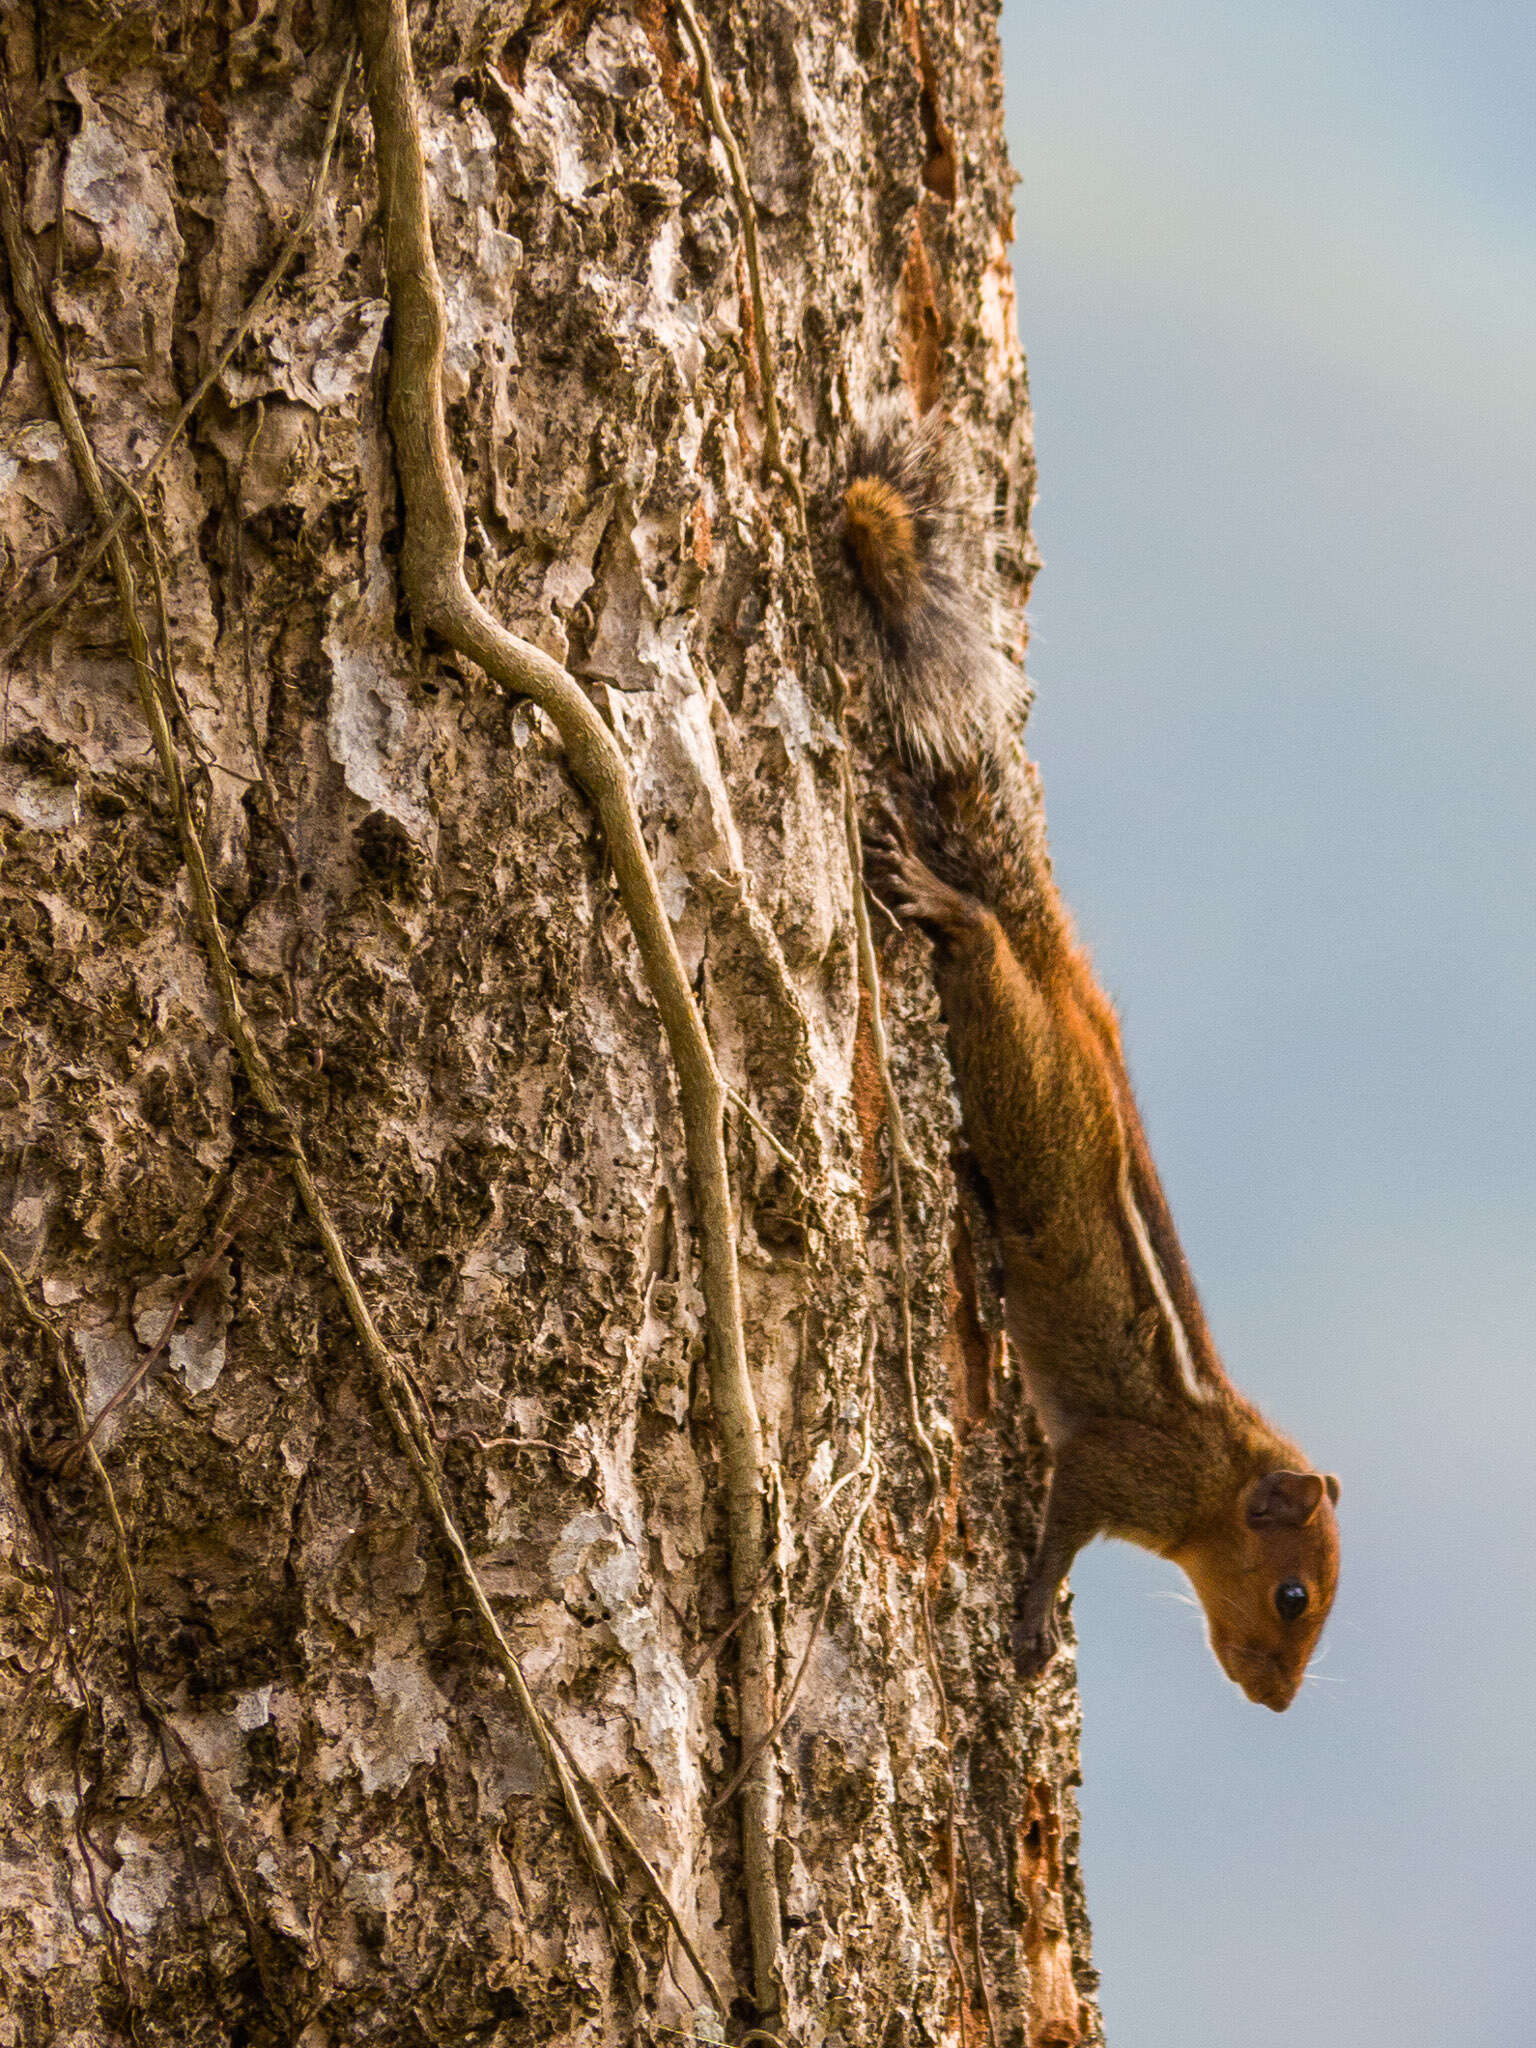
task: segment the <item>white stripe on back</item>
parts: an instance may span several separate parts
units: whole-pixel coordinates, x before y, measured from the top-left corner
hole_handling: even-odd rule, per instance
[[[1121,1200],[1147,1276],[1159,1306],[1168,1322],[1173,1348],[1184,1387],[1193,1400],[1204,1403],[1211,1399],[1214,1390],[1198,1378],[1191,1350],[1184,1327],[1173,1301],[1132,1188],[1128,1158],[1122,1149],[1120,1181]]]

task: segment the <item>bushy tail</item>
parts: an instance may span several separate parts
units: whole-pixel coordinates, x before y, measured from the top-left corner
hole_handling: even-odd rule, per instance
[[[844,540],[873,616],[878,653],[872,672],[875,703],[902,771],[896,794],[937,873],[985,901],[1020,935],[1036,927],[1051,889],[1038,782],[1021,745],[1031,695],[1023,673],[998,645],[1003,601],[987,552],[989,522],[967,496],[945,444],[942,419],[936,409],[914,423],[899,400],[883,403],[853,443],[844,495]]]

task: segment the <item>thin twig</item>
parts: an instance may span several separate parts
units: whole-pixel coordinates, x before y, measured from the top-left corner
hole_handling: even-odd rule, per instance
[[[468,1427],[445,1432],[432,1423],[432,1434],[437,1441],[447,1443],[468,1441],[484,1454],[499,1449],[528,1450],[540,1449],[554,1452],[563,1462],[577,1454],[591,1464],[591,1454],[580,1446],[574,1446],[569,1440],[505,1435],[486,1438]]]
[[[0,1249],[0,1270],[9,1281],[17,1305],[26,1320],[46,1336],[58,1371],[76,1417],[78,1429],[84,1441],[108,1511],[128,1602],[128,1623],[133,1632],[137,1627],[137,1591],[127,1536],[110,1478],[89,1440],[88,1412],[75,1380],[64,1335],[54,1317],[34,1305],[24,1279],[6,1253]]]
[[[980,1906],[975,1883],[968,1836],[963,1827],[960,1831],[960,1847],[970,1911],[973,1953],[986,2017],[988,2036],[992,2048],[1000,2048],[1001,2041],[990,1983],[986,1967],[983,1945]]]
[[[757,1581],[750,1590],[747,1602],[737,1608],[730,1621],[685,1663],[685,1671],[690,1679],[694,1678],[726,1645],[757,1606],[771,1585],[778,1567],[777,1559],[770,1559],[760,1573]]]
[[[869,1317],[862,1361],[866,1392],[862,1431],[862,1444],[858,1462],[832,1484],[811,1512],[790,1529],[788,1539],[792,1547],[803,1541],[814,1523],[827,1513],[842,1491],[862,1477],[870,1468],[872,1460],[872,1438],[875,1400],[873,1366],[876,1337],[874,1317]],[[765,1566],[748,1606],[739,1608],[729,1622],[689,1658],[684,1668],[691,1680],[715,1657],[745,1619],[749,1611],[768,1589],[778,1567],[774,1558]]]
[[[166,461],[192,417],[251,330],[314,224],[325,189],[356,54],[350,46],[330,105],[322,146],[306,202],[272,265],[212,364],[180,409],[159,449],[135,478],[140,488],[147,486]],[[16,632],[0,651],[0,663],[9,659],[31,635],[55,616],[75,595],[128,522],[131,506],[110,517],[71,578],[49,604]]]
[[[644,1978],[630,1920],[605,1850],[592,1827],[581,1798],[580,1780],[586,1776],[571,1765],[532,1694],[518,1659],[492,1607],[486,1588],[446,1499],[441,1469],[431,1440],[430,1425],[399,1365],[385,1349],[347,1264],[347,1278],[354,1300],[349,1303],[355,1330],[364,1319],[377,1353],[371,1358],[383,1403],[436,1523],[458,1569],[497,1664],[506,1677],[556,1785],[603,1904],[611,1938],[638,1998]],[[345,1258],[327,1211],[321,1235],[335,1240],[332,1273]]]
[[[736,1772],[710,1803],[712,1812],[727,1804],[756,1763],[759,1754],[776,1740],[790,1718],[828,1612],[832,1598],[859,1530],[878,1490],[881,1473],[876,1459],[872,1465],[868,1487],[843,1533],[839,1549],[816,1609],[805,1647],[794,1675],[784,1693],[780,1710],[771,1727],[759,1738],[758,1747],[746,1753]]]
[[[727,1624],[689,1657],[684,1668],[690,1679],[696,1677],[720,1652],[770,1586],[778,1568],[777,1560],[773,1560],[763,1569],[749,1605],[738,1609]],[[802,1539],[814,1522],[822,1516],[845,1487],[860,1477],[867,1468],[867,1462],[861,1462],[838,1480],[807,1517],[790,1531],[790,1543]]]
[[[171,1777],[169,1751],[173,1747],[198,1789],[209,1824],[209,1829],[226,1883],[246,1930],[266,2001],[292,2041],[296,2030],[287,2022],[287,2001],[283,1999],[271,1957],[269,1939],[258,1918],[243,1876],[235,1860],[228,1836],[201,1764],[167,1711],[149,1695],[137,1677],[137,1649],[133,1650],[136,1686],[142,1703],[157,1730],[168,1781]]]
[[[778,471],[781,465],[780,427],[765,300],[755,208],[741,152],[720,101],[708,42],[690,0],[675,0],[693,46],[699,69],[699,85],[709,120],[727,162],[736,202],[749,278],[764,425],[764,459],[768,466]]]
[[[155,604],[158,645],[158,680],[166,701],[179,718],[194,757],[205,771],[217,765],[195,728],[175,674],[167,599],[160,551],[147,506],[132,482],[102,457],[98,457],[103,471],[123,492],[140,525]]]
[[[652,1896],[661,1907],[688,1960],[717,2010],[727,2010],[721,1989],[699,1954],[668,1894],[630,1829],[619,1816],[602,1790],[582,1769],[557,1728],[555,1738],[582,1786],[590,1795],[609,1826],[632,1855]]]
[[[739,1091],[728,1086],[725,1091],[727,1101],[754,1127],[789,1172],[795,1183],[808,1200],[814,1202],[814,1196],[792,1151],[780,1141],[760,1115]]]
[[[969,1995],[956,1920],[959,1885],[958,1862],[958,1792],[948,1697],[941,1668],[931,1610],[928,1580],[930,1557],[925,1557],[921,1570],[919,1606],[926,1657],[939,1708],[939,1737],[947,1759],[946,1846],[946,1940],[958,1987],[957,2003],[960,2048],[966,2048],[966,2018]]]
[[[837,1556],[823,1592],[800,1663],[783,1700],[779,1714],[766,1742],[775,1740],[788,1720],[836,1588],[854,1539],[877,1494],[881,1473],[873,1447],[877,1393],[874,1369],[877,1337],[875,1319],[872,1314],[867,1323],[862,1360],[864,1391],[860,1455],[857,1463],[832,1485],[797,1533],[802,1534],[829,1509],[843,1489],[869,1473],[870,1486],[844,1531]],[[717,1795],[714,1805],[722,1805],[753,1759],[747,1756],[727,1790]]]

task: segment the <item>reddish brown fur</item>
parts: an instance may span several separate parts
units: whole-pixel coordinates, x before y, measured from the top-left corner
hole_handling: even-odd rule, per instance
[[[1285,1519],[1253,1527],[1246,1512],[1251,1488],[1268,1473],[1307,1474],[1305,1457],[1232,1388],[1213,1349],[1153,1166],[1122,1058],[1116,1017],[1077,945],[1048,874],[1034,877],[1037,914],[1024,926],[943,882],[911,849],[900,826],[871,842],[871,867],[895,907],[924,924],[935,938],[935,975],[946,1016],[967,1136],[994,1201],[1003,1254],[1008,1326],[1032,1400],[1052,1445],[1054,1465],[1047,1515],[1020,1599],[1019,1648],[1025,1668],[1040,1669],[1055,1646],[1055,1599],[1077,1550],[1098,1534],[1130,1540],[1179,1562],[1202,1597],[1218,1662],[1252,1699],[1281,1710],[1294,1698],[1333,1596],[1338,1562],[1331,1487],[1318,1477]],[[1199,1393],[1191,1392],[1123,1206],[1126,1171],[1191,1350]],[[1309,1595],[1305,1615],[1287,1622],[1275,1608],[1275,1588],[1294,1579]]]
[[[868,476],[851,483],[845,497],[845,532],[862,576],[887,617],[902,620],[921,584],[913,517],[899,493],[886,480]]]
[[[932,419],[905,430],[888,419],[867,444],[845,498],[845,534],[860,579],[886,632],[882,696],[904,772],[895,779],[899,805],[869,839],[869,872],[892,906],[929,930],[968,1140],[992,1195],[1003,1253],[1008,1331],[1054,1456],[1048,1508],[1020,1595],[1017,1640],[1021,1670],[1039,1671],[1055,1648],[1055,1602],[1076,1551],[1098,1534],[1126,1538],[1178,1562],[1201,1596],[1217,1661],[1250,1698],[1281,1711],[1294,1697],[1333,1599],[1338,1570],[1337,1481],[1324,1477],[1231,1386],[1215,1350],[1136,1109],[1112,1006],[1097,984],[1051,878],[1033,775],[1013,747],[1010,693],[1023,691],[993,660],[944,547],[946,470]],[[1275,1601],[1305,1592],[1304,1612],[1286,1618]],[[974,692],[963,716],[951,689],[957,674]]]

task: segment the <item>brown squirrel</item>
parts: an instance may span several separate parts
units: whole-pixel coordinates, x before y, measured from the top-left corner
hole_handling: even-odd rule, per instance
[[[1294,1698],[1334,1597],[1338,1566],[1337,1479],[1317,1473],[1229,1382],[1217,1357],[1148,1147],[1126,1071],[1114,1009],[1096,982],[1051,877],[1038,782],[1020,742],[1028,688],[989,630],[995,592],[966,562],[969,520],[936,413],[917,423],[887,408],[857,440],[844,497],[842,534],[877,627],[872,693],[896,754],[893,797],[867,836],[869,877],[888,905],[929,933],[966,1132],[995,1210],[1004,1268],[1006,1328],[1054,1461],[1043,1526],[1019,1592],[1014,1649],[1023,1676],[1039,1675],[1057,1648],[1056,1599],[1077,1551],[1099,1534],[1124,1538],[1174,1560],[1196,1587],[1220,1667],[1251,1699],[1281,1712]]]

